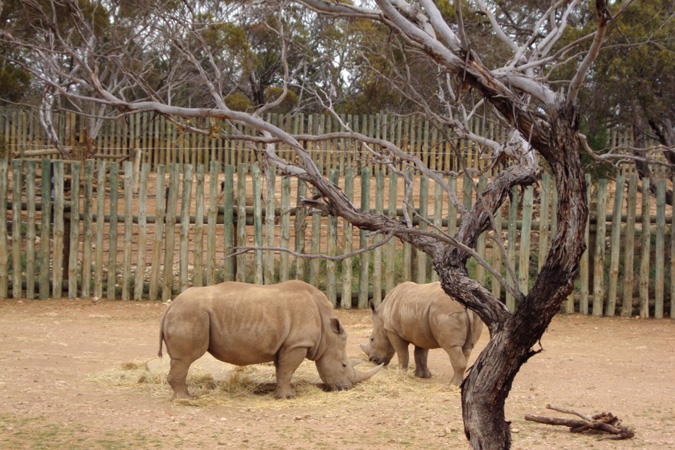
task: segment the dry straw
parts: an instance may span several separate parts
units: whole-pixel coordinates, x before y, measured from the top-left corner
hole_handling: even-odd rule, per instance
[[[280,401],[274,399],[276,381],[273,363],[239,367],[219,362],[209,356],[192,365],[187,381],[192,399],[179,402],[194,406],[238,406],[279,409],[291,406],[312,406],[333,405],[337,403],[366,402],[384,398],[396,398],[400,396],[456,398],[460,395],[459,389],[438,378],[427,380],[416,378],[411,370],[399,370],[394,366],[386,367],[369,380],[360,383],[350,390],[339,392],[331,392],[324,390],[315,366],[311,361],[305,360],[293,375],[292,386],[297,394],[296,400]],[[145,362],[132,362],[123,364],[116,369],[91,375],[88,379],[103,385],[136,390],[157,398],[170,398],[171,390],[166,381],[168,362],[156,358]]]

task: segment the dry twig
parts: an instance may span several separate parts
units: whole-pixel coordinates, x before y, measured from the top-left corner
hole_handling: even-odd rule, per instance
[[[587,431],[592,431],[609,433],[613,436],[606,436],[599,439],[600,440],[608,439],[615,440],[619,440],[632,438],[635,435],[633,430],[621,425],[619,418],[609,413],[602,413],[589,417],[579,412],[554,406],[547,405],[547,409],[549,409],[568,414],[576,415],[583,420],[579,420],[560,418],[554,418],[538,416],[526,415],[525,420],[552,425],[569,426],[571,432],[580,433]]]

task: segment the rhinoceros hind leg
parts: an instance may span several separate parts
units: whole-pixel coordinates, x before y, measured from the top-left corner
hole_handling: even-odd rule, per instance
[[[190,366],[193,361],[186,363],[185,361],[181,360],[172,359],[169,373],[166,380],[173,390],[172,400],[186,398],[190,398],[190,395],[187,389],[186,380],[187,374]]]
[[[451,381],[451,385],[455,385],[458,386],[462,383],[467,364],[467,360],[461,347],[451,347],[445,349],[449,356],[450,360],[452,366],[454,371],[454,375]]]
[[[428,368],[427,363],[429,350],[419,347],[415,346],[414,352],[415,364],[416,365],[415,372],[415,376],[422,378],[430,378],[432,374]]]
[[[403,369],[407,369],[409,364],[409,354],[408,349],[409,343],[397,335],[392,333],[388,333],[387,335],[391,344],[394,348],[397,355],[399,364],[399,368]]]
[[[274,398],[281,399],[295,398],[296,394],[291,388],[291,379],[293,374],[305,358],[307,353],[307,348],[284,349],[282,348],[279,352],[275,362],[277,385],[277,389]]]

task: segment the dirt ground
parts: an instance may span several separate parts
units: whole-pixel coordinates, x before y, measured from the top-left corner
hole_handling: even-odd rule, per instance
[[[395,368],[395,361],[380,374],[348,392],[324,392],[316,387],[320,382],[313,364],[305,362],[304,375],[293,378],[308,378],[311,392],[299,389],[296,400],[276,401],[269,389],[205,406],[171,403],[168,385],[131,387],[104,380],[101,374],[119,372],[122,364],[138,360],[163,365],[156,357],[158,342],[158,321],[165,304],[157,302],[94,302],[87,300],[0,300],[0,449],[118,449],[139,448],[166,449],[464,449],[468,447],[462,429],[459,391],[448,386],[452,370],[442,349],[430,352],[429,366],[434,376],[429,380],[419,380]],[[507,418],[513,422],[514,449],[660,449],[675,448],[675,333],[673,321],[573,316],[557,317],[542,340],[544,351],[526,364],[516,378],[507,405]],[[561,416],[544,408],[548,403],[590,414],[609,410],[637,432],[635,438],[625,441],[597,441],[597,436],[571,434],[564,428],[525,422],[525,414]],[[336,311],[350,335],[348,354],[359,357],[358,342],[365,342],[370,332],[370,317],[366,311]],[[231,367],[205,359],[201,371],[214,371],[216,377],[232,371]],[[488,337],[485,331],[471,360],[486,345]],[[373,390],[386,381],[387,389]]]

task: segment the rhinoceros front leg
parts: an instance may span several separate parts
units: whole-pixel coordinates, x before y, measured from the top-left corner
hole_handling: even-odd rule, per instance
[[[307,348],[300,348],[286,349],[282,348],[279,352],[275,363],[277,383],[277,389],[275,395],[276,399],[293,398],[297,395],[295,393],[291,388],[291,379],[293,374],[305,358],[307,353]]]
[[[431,373],[427,365],[428,356],[429,350],[416,346],[415,347],[414,351],[415,365],[416,365],[415,372],[415,376],[422,378],[431,378]]]
[[[463,351],[461,347],[455,346],[457,347],[444,348],[449,355],[450,361],[454,371],[454,375],[451,381],[451,385],[455,385],[459,386],[462,383],[467,364],[467,360]]]
[[[397,355],[399,364],[399,368],[403,369],[407,369],[409,364],[409,356],[408,347],[409,343],[397,335],[393,333],[388,333],[388,337],[390,342],[394,348]]]

